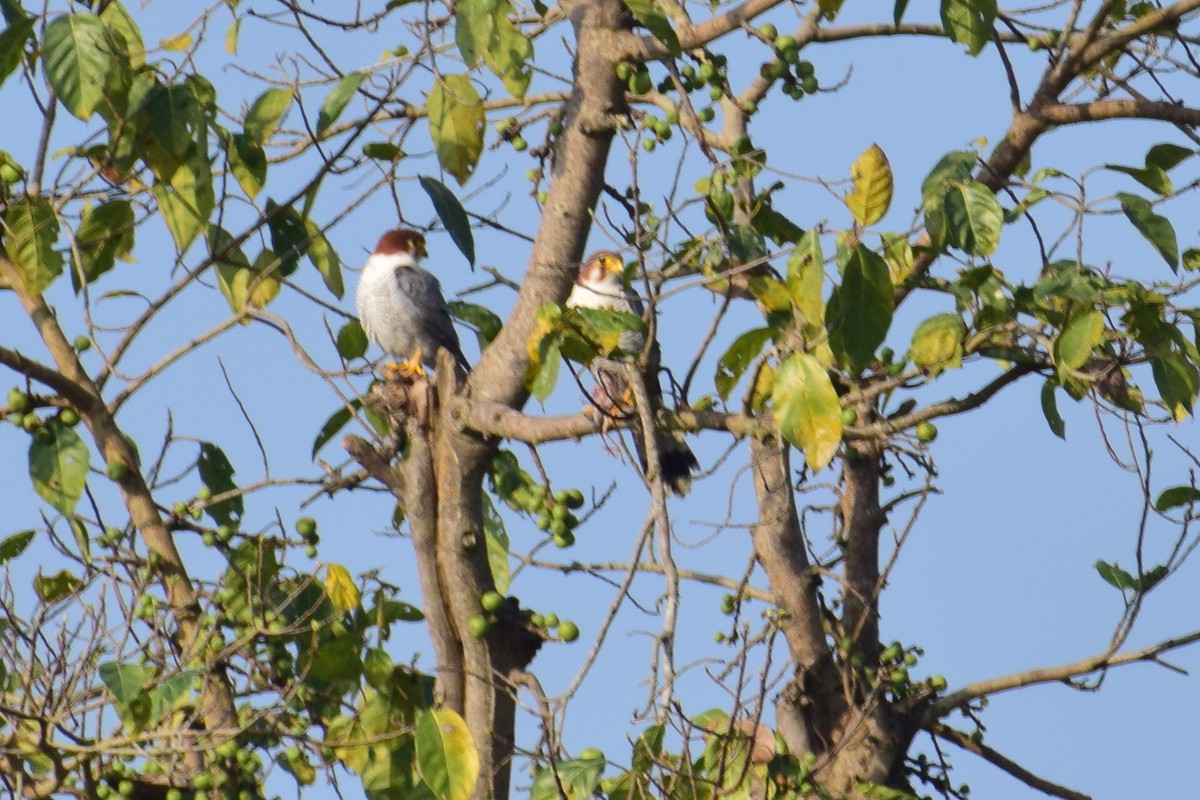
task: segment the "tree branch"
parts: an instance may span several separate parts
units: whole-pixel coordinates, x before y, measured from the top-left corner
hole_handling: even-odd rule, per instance
[[[1030,670],[974,683],[936,700],[929,708],[926,714],[926,724],[974,700],[1014,689],[1043,683],[1064,682],[1106,669],[1138,662],[1156,662],[1161,654],[1200,642],[1200,630],[1181,636],[1165,640],[1157,644],[1136,650],[1113,653],[1108,652],[1063,665]]]
[[[1066,125],[1115,119],[1154,119],[1191,127],[1200,126],[1200,110],[1168,102],[1133,98],[1097,101],[1087,103],[1051,105],[1036,112],[1038,118],[1052,125]]]
[[[931,733],[948,741],[967,751],[975,754],[1027,785],[1048,795],[1069,800],[1091,800],[1090,796],[1056,784],[1035,775],[990,747],[973,741],[968,735],[940,723],[931,727]]]

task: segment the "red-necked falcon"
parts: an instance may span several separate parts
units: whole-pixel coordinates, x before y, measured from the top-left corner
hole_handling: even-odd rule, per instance
[[[627,313],[643,318],[644,310],[641,298],[625,284],[623,259],[615,252],[601,251],[590,256],[583,264],[567,303],[568,307],[603,309]],[[612,418],[633,419],[634,445],[644,472],[648,469],[647,452],[640,424],[632,406],[632,397],[625,370],[626,362],[596,357],[589,366],[596,382],[592,395],[599,411]],[[655,428],[656,442],[660,458],[659,473],[665,484],[678,496],[684,496],[690,489],[693,471],[699,468],[697,460],[680,433]],[[645,341],[642,332],[630,331],[622,335],[619,345],[624,353],[637,354],[643,349]],[[653,409],[661,407],[664,401],[657,372],[646,376],[646,387]],[[651,363],[657,367],[657,342]]]
[[[438,348],[445,348],[465,371],[470,368],[462,351],[438,279],[419,265],[427,253],[423,235],[415,230],[402,229],[385,232],[365,265],[357,285],[356,302],[360,322],[368,337],[378,343],[387,353],[403,360],[398,367],[400,374],[410,377],[424,375],[421,365],[435,367]]]

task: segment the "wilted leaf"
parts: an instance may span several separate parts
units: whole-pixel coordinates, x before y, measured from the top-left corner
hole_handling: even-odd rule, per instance
[[[435,84],[427,102],[431,134],[439,161],[443,168],[463,184],[471,175],[482,151],[485,117],[482,101],[468,75],[444,75]]]
[[[71,114],[86,122],[103,100],[105,78],[111,63],[112,44],[105,27],[99,18],[89,12],[72,14],[56,17],[46,27],[42,43],[44,64],[46,76],[57,97]]]
[[[438,180],[427,176],[419,176],[419,182],[432,201],[436,213],[457,247],[467,260],[473,270],[475,262],[475,245],[468,217],[465,210],[455,195]]]
[[[467,800],[471,795],[480,771],[480,763],[475,743],[465,722],[458,714],[448,708],[423,712],[417,721],[416,740],[416,764],[418,772],[437,800]]]
[[[74,575],[65,569],[48,576],[40,574],[36,575],[33,581],[35,592],[44,603],[52,604],[72,593],[80,584],[80,580]]]
[[[839,399],[826,370],[812,355],[795,352],[780,365],[775,377],[772,398],[775,420],[781,435],[804,452],[807,464],[815,473],[830,462],[840,445],[843,429]]]
[[[1119,192],[1117,195],[1124,213],[1137,229],[1152,245],[1174,271],[1178,271],[1179,261],[1179,251],[1175,230],[1168,219],[1154,212],[1153,207],[1147,200],[1138,196]]]
[[[893,194],[893,177],[889,162],[884,152],[877,144],[874,144],[854,162],[851,168],[851,177],[854,187],[846,196],[845,201],[854,218],[860,225],[867,226],[872,225],[881,220],[888,210]]]
[[[360,593],[349,572],[345,567],[338,564],[329,564],[326,569],[325,588],[330,600],[338,610],[343,612],[358,608],[360,601]]]
[[[339,80],[326,98],[319,112],[315,132],[317,139],[321,138],[324,133],[340,116],[348,104],[353,98],[366,76],[364,72],[357,71],[349,73]]]
[[[958,314],[947,313],[936,315],[925,320],[914,331],[910,348],[909,357],[916,365],[937,372],[944,368],[956,368],[961,366],[962,354],[962,342],[966,332],[966,328]]]
[[[29,450],[29,472],[35,492],[63,515],[71,515],[86,486],[90,456],[87,446],[73,429],[54,419],[46,421],[44,428],[50,435],[45,438],[37,437],[32,440]]]

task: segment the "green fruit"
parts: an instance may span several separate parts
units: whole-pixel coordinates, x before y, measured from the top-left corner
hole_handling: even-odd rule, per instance
[[[164,796],[164,800],[183,800],[183,794],[180,789],[173,787],[168,789]]]
[[[130,797],[133,795],[135,788],[133,781],[126,779],[119,782],[117,789],[118,794],[123,797]]]
[[[718,73],[714,64],[710,62],[705,62],[700,65],[699,77],[706,82],[709,82],[715,78]]]
[[[851,408],[843,408],[841,411],[841,419],[844,426],[852,426],[856,424],[858,420],[857,412]]]
[[[566,531],[560,535],[555,533],[552,540],[555,546],[561,549],[571,548],[574,545],[576,540],[574,534],[569,531]]]
[[[223,758],[232,759],[238,754],[239,746],[236,740],[230,739],[222,743],[216,750],[217,754]]]
[[[590,760],[605,761],[606,757],[602,750],[592,747],[586,747],[579,752],[578,757],[581,760]]]
[[[880,663],[887,663],[899,659],[902,653],[902,649],[900,645],[896,643],[893,643],[886,648],[880,655]]]
[[[797,48],[797,42],[794,37],[785,34],[777,37],[774,40],[774,45],[777,51],[783,51]]]
[[[778,80],[788,73],[788,66],[784,61],[777,59],[766,63],[760,67],[760,74],[765,78],[771,80]]]
[[[720,644],[724,642],[727,636],[721,631],[714,632],[714,642]]]
[[[765,23],[759,27],[758,31],[764,38],[774,40],[778,34],[778,29],[773,23]]]
[[[195,789],[203,791],[210,789],[213,785],[213,776],[209,773],[201,773],[194,778],[193,785]],[[293,746],[296,751],[296,758],[299,758],[300,755],[298,747]]]
[[[33,433],[42,427],[42,419],[35,413],[31,412],[24,415],[21,422],[21,425],[26,432]]]
[[[935,691],[940,692],[945,690],[948,686],[947,680],[944,676],[938,675],[930,677],[929,681],[931,688]]]
[[[731,594],[727,594],[722,597],[721,608],[722,613],[728,615],[734,613],[736,606],[736,598]]]
[[[480,601],[481,607],[486,611],[490,613],[494,613],[500,610],[504,601],[504,597],[496,591],[487,591],[481,596]]]
[[[649,72],[641,71],[634,74],[629,82],[629,87],[630,91],[636,94],[647,94],[654,88],[653,83],[648,73]]]
[[[915,432],[917,439],[922,442],[927,443],[934,441],[938,435],[938,429],[932,422],[924,421],[917,425]]]
[[[212,490],[207,486],[202,486],[197,492],[196,498],[202,502],[207,502],[211,500],[213,496]]]
[[[92,344],[90,338],[84,335],[79,335],[74,339],[73,344],[74,349],[79,352],[83,352],[89,349]]]
[[[680,118],[680,114],[677,109],[673,109],[667,113],[665,122],[669,125],[675,125],[679,124]]]
[[[33,441],[40,445],[50,445],[54,440],[54,434],[48,429],[43,427],[33,431]]]
[[[622,81],[628,81],[635,72],[633,65],[627,62],[619,62],[615,68],[615,75]]]
[[[796,65],[799,60],[799,50],[795,47],[782,49],[780,52],[782,59],[788,64]]]
[[[228,525],[220,525],[216,531],[217,536],[221,541],[226,542],[230,541],[233,537],[234,531],[232,527]]]
[[[312,544],[308,544],[305,548],[305,556],[310,559],[316,559],[318,555],[318,550],[317,546]]]
[[[176,501],[173,505],[173,511],[175,515],[180,517],[187,516],[189,512],[187,504],[183,501]],[[108,469],[112,470],[112,464],[110,464]],[[119,478],[112,478],[115,480],[119,480]],[[122,462],[113,462],[117,464]]]
[[[914,653],[905,653],[903,660],[906,666],[915,666],[918,662],[918,656]]]
[[[119,459],[114,459],[108,463],[105,470],[107,477],[114,481],[122,481],[129,475],[129,467],[125,462]],[[176,512],[182,504],[184,508],[184,513],[186,513],[186,505],[181,502],[176,504]]]
[[[801,78],[800,83],[801,88],[808,94],[812,94],[817,92],[819,88],[818,82],[814,75],[809,75]]]
[[[537,528],[542,531],[548,531],[550,528],[553,521],[549,513],[544,512],[539,515],[535,523]]]
[[[539,629],[545,627],[544,618],[540,613],[533,613],[530,617],[529,621],[532,626]]]
[[[711,107],[706,107],[699,110],[696,115],[701,122],[711,122],[715,117],[715,110]]]
[[[10,413],[17,414],[24,414],[30,408],[30,399],[28,395],[17,387],[13,387],[9,392],[7,397],[8,409]]]
[[[570,509],[579,509],[584,505],[585,499],[581,490],[577,489],[571,489],[566,492],[565,506]]]
[[[724,89],[722,85],[718,84],[710,87],[709,95],[712,100],[717,101],[724,97]]]
[[[653,152],[656,148],[656,140],[648,138],[642,141],[642,148],[647,152]]]
[[[295,521],[295,529],[298,534],[306,539],[311,537],[317,532],[317,523],[315,519],[309,516],[302,516]]]
[[[216,536],[211,532],[206,532],[202,534],[202,542],[204,546],[210,548],[215,546],[217,542]]]
[[[902,686],[908,682],[908,673],[906,668],[901,667],[892,671],[890,678],[891,683],[895,686]]]
[[[72,408],[65,408],[60,412],[59,417],[63,425],[71,427],[76,425],[81,421],[77,411]]]
[[[561,641],[568,643],[572,642],[578,639],[580,632],[578,626],[573,622],[568,620],[561,622],[558,626],[558,636]]]
[[[744,113],[748,115],[752,115],[756,112],[758,107],[756,101],[748,100],[741,104],[741,108]]]
[[[561,118],[556,118],[550,122],[548,126],[548,132],[553,136],[558,136],[562,134],[564,130],[564,124]]]
[[[553,612],[543,615],[543,619],[544,623],[547,628],[554,628],[560,625],[560,620],[557,614]]]
[[[511,144],[514,150],[518,152],[524,152],[528,147],[528,143],[521,135],[517,135],[511,138]]]
[[[486,636],[490,628],[490,625],[486,618],[480,615],[474,615],[468,619],[467,626],[470,636],[476,639],[481,639]]]
[[[815,73],[815,67],[810,61],[799,61],[796,65],[796,73],[801,78],[813,76]]]

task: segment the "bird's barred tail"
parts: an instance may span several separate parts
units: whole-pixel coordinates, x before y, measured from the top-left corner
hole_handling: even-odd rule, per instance
[[[664,482],[676,496],[683,497],[690,491],[693,473],[699,469],[699,464],[693,452],[679,433],[671,431],[659,431],[659,438],[660,473]]]

